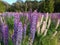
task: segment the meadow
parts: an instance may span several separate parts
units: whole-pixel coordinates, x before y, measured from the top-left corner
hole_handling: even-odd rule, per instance
[[[33,13],[32,11],[26,12],[18,12],[20,13],[16,12],[7,12],[0,14],[0,45],[58,45],[58,42],[60,42],[59,38],[60,40],[59,34],[60,36],[60,13],[40,13],[35,10]]]

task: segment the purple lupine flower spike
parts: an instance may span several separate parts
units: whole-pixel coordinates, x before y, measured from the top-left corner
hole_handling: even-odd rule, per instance
[[[18,25],[14,24],[14,33],[12,37],[13,43],[15,45],[16,45],[16,44],[17,32],[18,31],[17,26]]]
[[[2,28],[3,40],[4,45],[8,45],[8,27],[4,22],[2,25]]]
[[[14,18],[19,19],[20,17],[19,13],[15,13],[14,16]]]
[[[8,45],[8,25],[7,27],[5,20],[3,19],[5,18],[0,16],[1,28],[0,26],[2,33],[2,39],[4,40],[2,40],[4,44],[4,45]],[[4,21],[3,22],[3,20],[4,20]]]
[[[18,27],[17,36],[16,45],[21,45],[22,40],[22,36],[23,32],[22,22],[19,22]]]
[[[30,33],[30,41],[31,39],[30,45],[32,45],[32,44],[34,40],[36,29],[37,19],[37,15],[39,14],[33,13],[32,15],[32,19],[30,31],[31,35]]]
[[[20,20],[18,13],[16,13],[14,17],[14,33],[12,37],[13,43],[15,45],[16,45],[16,40],[17,36],[18,26],[19,18]]]

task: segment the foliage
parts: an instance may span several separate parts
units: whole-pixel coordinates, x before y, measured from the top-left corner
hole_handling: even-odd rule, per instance
[[[38,45],[57,45],[57,41],[58,41],[58,35],[57,35],[59,33],[55,34],[56,31],[59,32],[59,29],[60,29],[60,24],[59,27],[57,29],[54,28],[57,26],[57,23],[58,22],[57,19],[56,20],[52,20],[51,17],[47,14],[47,16],[46,17],[43,17],[43,14],[42,17],[43,17],[43,21],[41,17],[41,20],[38,20],[41,21],[42,20],[42,22],[38,23],[41,24],[39,28],[40,28],[40,32],[38,32],[39,31],[38,28],[36,29],[35,37],[33,42],[32,45],[37,45],[38,44]],[[24,35],[22,35],[23,36],[22,38],[22,43],[21,43],[22,45],[29,45],[31,40],[29,39],[30,38],[30,32],[31,31],[30,28],[31,28],[31,22],[29,22],[29,20],[27,20],[27,22],[25,22],[27,17],[25,17],[25,15],[21,15],[19,19],[20,19],[20,22],[22,22],[22,25],[26,24],[27,25],[27,29],[26,29],[26,37],[24,37]],[[11,17],[6,16],[5,19],[8,26],[9,28],[9,39],[8,39],[9,40],[8,43],[9,45],[15,45],[13,44],[14,42],[12,41],[12,36],[11,35],[13,35],[15,33],[13,32],[14,26],[13,26],[14,25],[14,21],[13,21],[14,20],[14,17],[11,16]],[[3,44],[3,41],[1,41],[2,45],[5,45]],[[43,28],[43,26],[46,27],[45,29]],[[46,29],[47,29],[47,32],[46,32]],[[48,26],[50,24],[50,26]],[[22,28],[20,27],[20,29]],[[45,32],[47,33],[45,34]],[[40,17],[38,18],[39,19]],[[43,30],[43,33],[42,30]],[[12,34],[10,35],[10,34]],[[20,34],[19,35],[20,36]],[[35,15],[34,15],[35,16]],[[49,17],[48,16],[49,16]],[[31,19],[31,18],[30,19]],[[45,23],[45,24],[44,23]],[[55,25],[56,24],[56,25]],[[21,25],[20,26],[21,26]],[[24,29],[24,28],[23,28]],[[43,28],[43,29],[42,29]],[[44,29],[44,30],[43,30]],[[44,31],[45,30],[45,31]],[[18,31],[17,31],[18,32]],[[11,33],[10,33],[11,32]],[[55,34],[55,35],[54,35]],[[47,43],[48,42],[48,43]]]
[[[39,1],[35,0],[33,1],[27,0],[24,2],[19,0],[17,1],[11,5],[10,5],[6,2],[0,1],[1,2],[3,3],[0,3],[0,6],[4,8],[0,8],[0,9],[3,13],[4,11],[13,12],[21,12],[19,11],[24,12],[25,11],[26,12],[30,10],[31,8],[33,12],[35,10],[37,9],[38,12],[50,12],[48,13],[56,12],[60,12],[60,1],[58,0],[43,0]],[[3,11],[3,9],[4,9],[4,10]]]
[[[6,10],[6,8],[3,2],[1,0],[0,3],[0,12],[5,12]]]

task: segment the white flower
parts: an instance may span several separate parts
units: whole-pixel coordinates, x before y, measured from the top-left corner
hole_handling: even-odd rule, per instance
[[[43,14],[40,21],[39,19],[41,18],[39,17],[37,24],[37,32],[39,35],[40,31],[40,25],[41,25],[43,21],[44,16]]]
[[[37,32],[39,35],[40,31],[40,21],[38,21],[37,24]]]
[[[57,29],[59,25],[60,20],[59,18],[56,26],[55,29]]]
[[[42,36],[46,36],[48,29],[45,29],[44,35]]]
[[[46,19],[46,23],[48,20],[48,18],[49,16],[47,12]]]
[[[3,20],[1,16],[0,17],[0,22],[3,23]]]
[[[48,23],[47,28],[49,28],[51,23],[51,20],[50,17]]]
[[[40,25],[41,25],[43,21],[44,15],[42,15],[42,17],[40,21]]]
[[[41,33],[42,34],[43,34],[45,30],[47,25],[46,26],[46,21],[44,21],[42,26]]]

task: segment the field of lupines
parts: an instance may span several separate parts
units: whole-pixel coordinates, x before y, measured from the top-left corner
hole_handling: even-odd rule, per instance
[[[6,12],[2,14],[0,14],[0,45],[58,45],[58,42],[59,38],[58,40],[60,28],[60,13],[39,13],[35,10],[33,13],[32,11],[26,12],[18,12],[20,13],[16,12]]]

